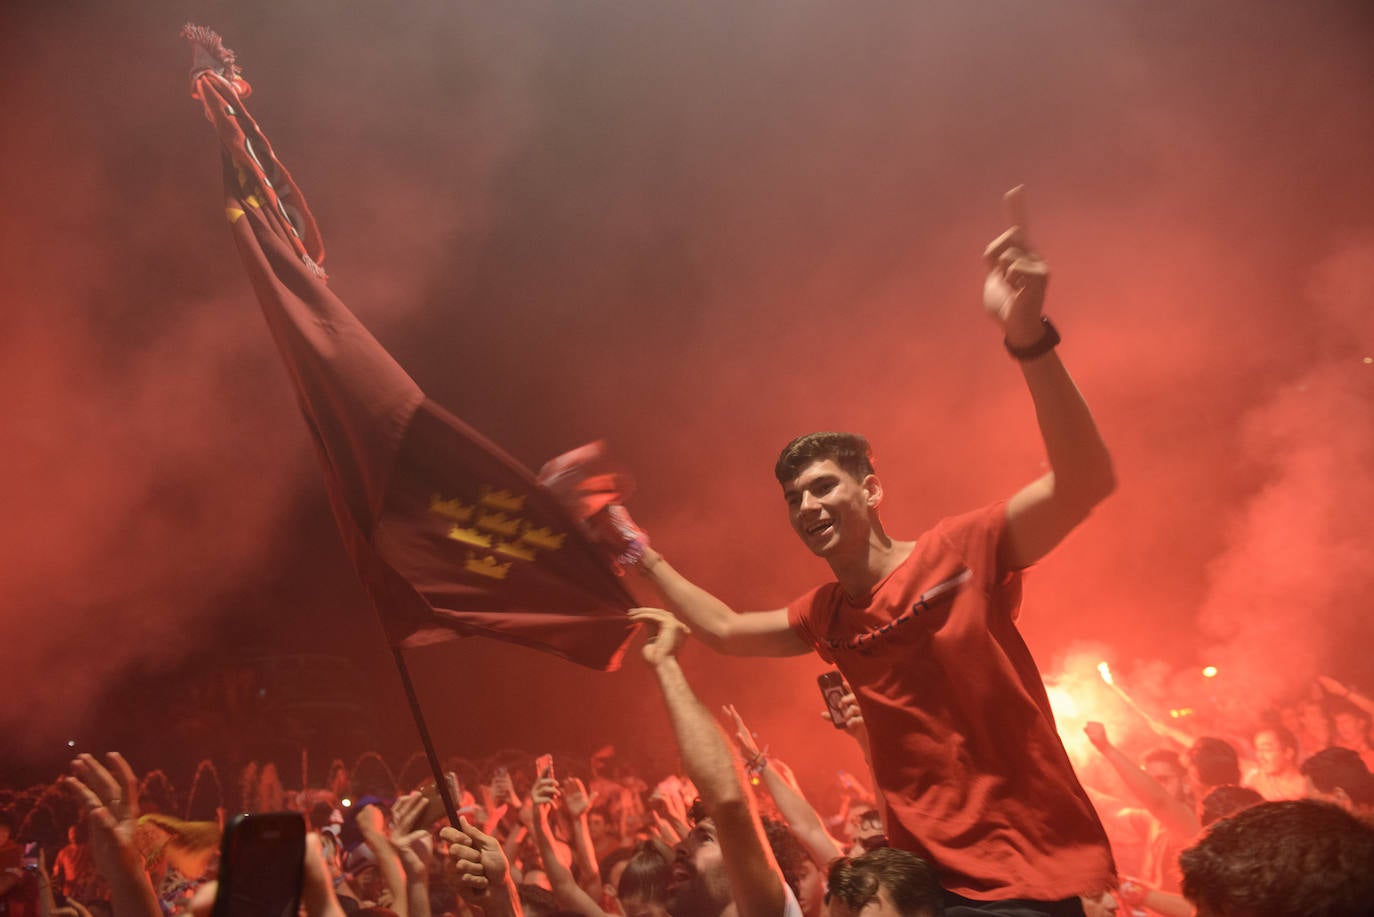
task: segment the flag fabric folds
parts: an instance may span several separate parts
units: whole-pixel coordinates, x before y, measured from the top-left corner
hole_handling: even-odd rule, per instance
[[[227,218],[236,244],[311,431],[338,527],[393,646],[412,646],[458,636],[486,636],[546,651],[596,669],[617,668],[632,630],[624,612],[635,604],[596,546],[564,504],[517,461],[429,398],[325,284],[323,244],[303,195],[242,103],[250,91],[230,53],[210,30],[188,25],[182,34],[193,42],[192,92],[216,130],[223,150]]]

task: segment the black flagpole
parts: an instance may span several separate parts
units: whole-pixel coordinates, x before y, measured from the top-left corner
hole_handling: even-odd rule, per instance
[[[436,787],[451,825],[455,828],[459,827],[459,818],[455,801],[433,744],[406,665],[400,647],[392,645],[393,656],[417,730],[420,736],[425,753],[435,780]]]

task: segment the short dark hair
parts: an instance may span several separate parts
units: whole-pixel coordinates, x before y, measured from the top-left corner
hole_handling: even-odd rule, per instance
[[[1281,746],[1296,752],[1298,748],[1298,742],[1293,733],[1281,725],[1277,724],[1265,724],[1256,729],[1252,739],[1256,739],[1263,733],[1268,732],[1273,733]]]
[[[1197,739],[1187,751],[1188,760],[1196,771],[1200,782],[1209,787],[1239,784],[1241,779],[1238,756],[1234,747],[1224,739],[1204,736]]]
[[[810,858],[806,848],[785,823],[763,815],[761,819],[767,841],[784,879],[795,895],[800,898],[801,869]]]
[[[775,466],[775,475],[780,484],[786,485],[813,463],[828,459],[833,461],[843,470],[859,480],[875,472],[871,448],[866,438],[859,434],[839,432],[817,432],[797,437],[784,447]]]
[[[1200,910],[1217,915],[1245,915],[1249,917],[1292,917],[1297,914],[1330,917],[1364,917],[1374,896],[1374,828],[1335,806],[1310,800],[1261,803],[1215,823],[1199,842],[1180,854],[1184,896]]]
[[[1264,801],[1264,797],[1252,788],[1234,785],[1223,785],[1208,792],[1201,802],[1200,820],[1204,828],[1221,819],[1233,815],[1246,808]]]
[[[1344,790],[1354,804],[1361,805],[1374,805],[1374,777],[1358,753],[1350,749],[1333,746],[1317,752],[1303,761],[1299,769],[1321,793],[1331,794],[1338,788]]]
[[[1154,763],[1161,763],[1173,767],[1181,777],[1187,772],[1177,753],[1173,749],[1162,747],[1155,747],[1144,754],[1141,759],[1142,765]]]
[[[934,869],[929,863],[906,851],[882,846],[857,857],[841,857],[832,862],[828,871],[826,903],[833,897],[837,898],[856,914],[884,888],[903,917],[940,917],[943,913],[943,892]]]

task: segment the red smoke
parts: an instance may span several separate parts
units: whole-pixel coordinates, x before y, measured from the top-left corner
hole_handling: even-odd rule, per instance
[[[257,90],[254,110],[311,199],[329,246],[332,283],[428,391],[530,464],[600,436],[634,469],[641,489],[631,508],[676,565],[741,608],[778,607],[827,573],[792,541],[769,470],[782,443],[813,428],[857,429],[872,437],[889,494],[888,529],[908,538],[941,515],[1004,497],[1043,467],[1028,397],[977,303],[982,245],[1002,228],[1001,191],[1026,180],[1036,238],[1055,268],[1049,307],[1064,335],[1063,355],[1093,407],[1117,461],[1120,492],[1028,580],[1022,627],[1050,677],[1076,677],[1075,642],[1098,645],[1126,671],[1153,672],[1163,708],[1185,689],[1172,673],[1217,663],[1217,685],[1253,706],[1322,672],[1367,677],[1371,464],[1370,282],[1374,243],[1366,154],[1374,145],[1374,65],[1363,7],[1215,5],[1161,11],[1157,4],[731,5],[362,6],[329,10],[254,1],[189,10],[224,33]],[[150,2],[116,12],[96,3],[6,13],[6,111],[0,381],[11,394],[3,468],[4,732],[38,755],[80,727],[95,698],[133,672],[239,652],[225,629],[280,652],[341,647],[363,661],[387,704],[396,699],[381,646],[328,522],[305,433],[219,219],[215,141],[185,91],[184,6]],[[583,673],[530,653],[469,641],[416,653],[416,676],[426,697],[443,697],[454,675],[502,686],[504,701],[478,709],[433,703],[440,744],[477,748],[573,740],[569,713],[625,744],[663,720],[635,659],[617,676]],[[857,770],[858,757],[819,720],[815,661],[719,660],[696,648],[686,658],[709,702],[732,701],[809,782],[822,779],[817,746]]]

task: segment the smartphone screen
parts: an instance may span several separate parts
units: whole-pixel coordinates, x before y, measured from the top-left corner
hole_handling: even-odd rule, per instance
[[[551,754],[545,754],[538,757],[535,762],[535,771],[537,777],[554,777],[553,758]]]
[[[848,691],[841,673],[837,670],[833,670],[818,676],[818,683],[833,725],[837,728],[843,728],[844,721],[842,715],[841,700]]]
[[[305,847],[305,821],[298,813],[237,814],[228,824],[223,837],[218,889],[212,917],[296,917],[299,907]]]

